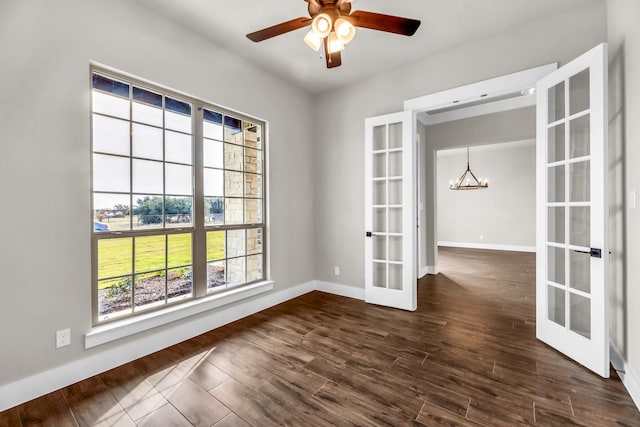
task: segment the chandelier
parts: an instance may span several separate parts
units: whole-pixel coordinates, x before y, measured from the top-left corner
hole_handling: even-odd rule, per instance
[[[483,182],[477,178],[470,168],[469,157],[469,147],[467,147],[467,166],[466,170],[462,175],[455,183],[451,183],[449,188],[452,190],[473,190],[484,189],[488,188],[488,179],[485,179]]]

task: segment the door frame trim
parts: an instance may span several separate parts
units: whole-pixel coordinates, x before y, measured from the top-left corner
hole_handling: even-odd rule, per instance
[[[404,111],[412,111],[414,116],[414,127],[416,119],[426,123],[434,119],[443,122],[445,116],[450,120],[455,120],[460,115],[449,112],[430,115],[426,112],[451,107],[459,107],[473,103],[473,105],[464,108],[464,117],[478,116],[504,110],[505,104],[511,109],[522,108],[521,103],[511,100],[490,100],[507,95],[528,90],[536,87],[538,80],[558,69],[558,63],[548,64],[509,74],[452,88],[426,95],[410,99],[404,101]],[[428,254],[426,270],[437,273],[437,237],[430,240],[427,235],[426,244],[426,253],[433,253],[433,265],[430,265]],[[429,216],[435,217],[435,200],[431,200],[429,204],[434,208],[426,211],[427,219],[426,223],[416,230],[416,245],[420,245],[420,232],[425,229],[435,234],[435,228],[429,220]],[[436,169],[426,169],[425,176],[431,180],[431,185],[435,185],[436,179]],[[418,266],[416,280],[425,266]],[[419,261],[417,257],[419,250],[416,246],[414,257]],[[428,202],[425,198],[423,202],[426,210]],[[479,101],[488,101],[480,105],[475,105]],[[420,175],[414,176],[414,180],[419,181]],[[437,193],[434,187],[433,195],[434,199]],[[419,200],[416,200],[416,206],[419,206]],[[419,143],[425,144],[426,140]]]

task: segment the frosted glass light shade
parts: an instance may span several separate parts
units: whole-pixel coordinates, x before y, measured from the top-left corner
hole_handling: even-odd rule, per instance
[[[316,51],[320,49],[322,42],[322,38],[316,34],[313,30],[309,30],[304,39],[305,43],[311,48]]]
[[[321,38],[327,37],[331,31],[332,27],[332,21],[330,16],[325,13],[321,13],[316,16],[313,20],[312,25],[312,31]]]
[[[342,18],[338,18],[335,22],[334,26],[336,34],[343,44],[347,44],[355,37],[356,31],[355,27],[347,20]]]

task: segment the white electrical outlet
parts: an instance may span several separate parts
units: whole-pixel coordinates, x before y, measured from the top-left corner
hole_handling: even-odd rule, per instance
[[[59,348],[70,345],[71,340],[70,335],[70,330],[68,327],[67,329],[59,330],[56,333],[56,348]]]
[[[340,274],[340,268],[339,266],[335,266],[334,269],[334,274],[337,276],[341,275]]]
[[[485,238],[483,237],[485,236],[481,235],[479,236],[480,240],[483,240]]]
[[[628,208],[631,209],[636,209],[637,204],[636,201],[636,192],[637,191],[633,190],[628,193]]]

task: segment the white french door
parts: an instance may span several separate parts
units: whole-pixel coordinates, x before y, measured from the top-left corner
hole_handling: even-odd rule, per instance
[[[602,376],[609,378],[608,288],[608,206],[606,194],[607,183],[607,45],[602,44],[538,81],[537,88],[537,287],[537,337],[546,343]]]
[[[365,225],[366,229],[365,246],[365,302],[414,311],[417,306],[417,281],[415,271],[416,206],[415,195],[414,117],[411,111],[397,113],[365,119]]]

